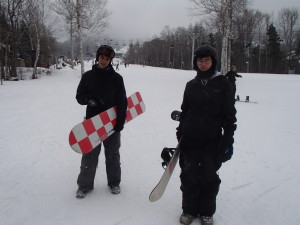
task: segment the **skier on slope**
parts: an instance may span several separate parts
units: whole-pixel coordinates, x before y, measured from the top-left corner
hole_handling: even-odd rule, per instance
[[[236,93],[236,77],[238,77],[242,78],[242,76],[238,74],[237,74],[236,70],[236,66],[231,66],[231,70],[226,73],[225,76],[225,77],[229,80],[233,87],[233,93],[234,97]]]
[[[117,122],[114,128],[115,132],[104,141],[103,144],[105,149],[106,169],[108,185],[111,189],[111,193],[116,194],[120,194],[120,189],[121,173],[119,149],[121,144],[120,141],[120,132],[123,128],[126,116],[127,100],[126,93],[122,76],[113,69],[111,62],[115,55],[114,49],[107,45],[101,45],[97,51],[96,56],[96,63],[91,70],[83,74],[77,90],[76,98],[79,104],[83,105],[87,105],[86,112],[86,120],[116,105],[117,109]],[[94,189],[94,182],[98,160],[101,149],[101,144],[89,153],[82,156],[80,171],[77,182],[78,188],[76,195],[77,198],[84,198],[87,192]]]
[[[200,216],[201,225],[213,225],[213,216],[216,210],[216,199],[221,181],[217,173],[222,163],[230,159],[233,153],[234,133],[236,126],[236,110],[234,106],[234,98],[232,92],[232,86],[224,76],[217,74],[217,65],[216,50],[209,45],[202,45],[194,52],[194,68],[197,72],[196,77],[187,83],[185,88],[182,105],[181,106],[182,112],[180,116],[180,123],[176,133],[178,140],[180,140],[180,157],[179,162],[181,169],[181,176],[182,206],[183,212],[180,218],[180,223],[187,225],[191,224],[195,217]]]

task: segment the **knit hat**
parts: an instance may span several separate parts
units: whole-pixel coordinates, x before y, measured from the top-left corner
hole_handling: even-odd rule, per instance
[[[115,53],[112,47],[107,45],[101,45],[98,49],[96,55],[96,61],[98,61],[99,56],[102,55],[109,57],[111,60],[115,57]]]

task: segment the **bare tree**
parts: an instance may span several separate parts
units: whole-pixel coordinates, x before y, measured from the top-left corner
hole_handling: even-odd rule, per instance
[[[176,29],[175,36],[175,41],[176,39],[175,46],[176,52],[177,58],[173,57],[177,60],[174,62],[175,68],[181,68],[179,69],[187,68],[189,65],[189,61],[188,61],[185,60],[187,57],[187,60],[189,59],[190,54],[187,55],[187,49],[188,45],[187,44],[189,40],[188,32],[186,28],[182,27],[180,27]]]
[[[247,0],[190,0],[195,6],[194,11],[194,15],[202,15],[207,14],[212,16],[220,22],[219,26],[223,36],[222,46],[221,63],[221,73],[226,73],[229,68],[230,64],[230,54],[231,50],[230,39],[232,35],[233,18],[245,9],[247,5]]]
[[[295,41],[296,33],[296,26],[299,21],[300,15],[299,9],[297,8],[284,8],[279,11],[279,24],[282,30],[283,34],[284,41],[286,46],[285,69],[287,71],[288,62],[291,57],[291,53],[293,42]]]
[[[261,53],[263,48],[262,47],[263,45],[266,49],[267,43],[266,44],[267,39],[267,35],[266,32],[269,25],[270,17],[268,14],[262,13],[258,11],[256,11],[255,17],[258,22],[256,26],[254,31],[256,35],[255,36],[255,41],[257,44],[258,53],[257,72],[259,72],[259,74],[262,70],[262,55]]]
[[[81,74],[85,73],[84,72],[83,50],[82,43],[83,39],[92,34],[93,32],[98,34],[104,31],[104,30],[108,25],[107,19],[110,15],[106,8],[107,0],[76,0],[76,24],[77,32],[79,43],[79,47],[81,66]]]
[[[11,77],[17,77],[16,64],[17,52],[17,48],[21,35],[19,28],[22,19],[23,11],[23,0],[7,0],[3,2],[4,7],[6,8],[6,12],[8,17],[9,28],[8,33],[8,39],[7,37],[5,43],[9,48],[10,55],[9,59],[10,59],[9,63],[11,67],[10,74]]]
[[[31,33],[32,49],[35,54],[35,59],[34,61],[32,79],[36,79],[37,77],[37,63],[38,63],[41,51],[41,40],[43,36],[46,32],[46,28],[45,26],[47,17],[46,8],[48,8],[48,1],[42,0],[27,0],[26,3],[27,22],[29,27],[30,27],[32,32]]]
[[[234,42],[238,48],[235,52],[239,51],[240,54],[237,54],[236,57],[235,61],[240,61],[240,67],[240,68],[244,67],[246,61],[246,71],[250,73],[250,67],[255,68],[250,64],[256,64],[259,62],[252,62],[253,60],[251,59],[252,54],[251,52],[254,46],[254,38],[256,34],[256,28],[261,21],[259,21],[261,13],[258,11],[251,9],[247,10],[245,10],[241,13],[234,19],[234,23],[235,25],[233,29],[234,36],[236,37],[236,41],[235,39]],[[242,60],[243,63],[241,63]]]
[[[161,38],[165,40],[167,44],[166,48],[168,53],[168,58],[167,67],[172,67],[174,66],[171,58],[171,51],[172,51],[174,47],[175,37],[175,29],[170,28],[169,26],[165,26],[163,29],[163,31],[161,33]]]
[[[7,37],[8,39],[8,23],[7,18],[5,14],[6,8],[4,7],[2,2],[0,2],[0,70],[1,78],[0,76],[1,81],[1,85],[3,85],[4,75],[4,69],[7,57],[7,51],[5,51],[4,42],[5,44]]]
[[[81,74],[85,73],[84,72],[83,49],[83,39],[93,34],[99,34],[108,26],[107,19],[110,15],[106,8],[107,0],[57,0],[52,6],[52,8],[55,12],[64,17],[66,23],[70,26],[69,30],[71,45],[71,56],[74,60],[74,50],[73,43],[74,37],[77,37],[79,44],[79,53],[81,64]]]
[[[71,53],[72,69],[74,66],[74,59],[75,61],[74,54],[74,43],[75,29],[74,29],[76,21],[75,20],[75,11],[76,3],[72,0],[56,0],[51,6],[52,9],[58,14],[64,18],[66,24],[70,26],[69,27],[68,31],[70,36],[71,49]]]

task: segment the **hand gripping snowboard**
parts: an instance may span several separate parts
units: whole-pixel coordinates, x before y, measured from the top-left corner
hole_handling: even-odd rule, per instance
[[[97,115],[74,126],[69,135],[69,143],[72,149],[78,153],[82,154],[86,154],[90,152],[97,146],[112,134],[115,133],[113,129],[116,123],[117,119],[116,110],[116,106],[115,106]],[[126,118],[125,123],[130,121],[144,112],[146,108],[139,91],[127,98],[128,104],[126,114]]]
[[[149,196],[149,201],[153,202],[158,200],[161,198],[165,191],[173,172],[177,163],[179,157],[180,149],[179,150],[180,144],[180,140],[176,148],[175,152],[170,160],[170,161],[158,184],[156,186],[152,191]],[[178,121],[180,116],[180,112],[178,111],[174,111],[173,113],[172,111],[171,118],[174,120]]]

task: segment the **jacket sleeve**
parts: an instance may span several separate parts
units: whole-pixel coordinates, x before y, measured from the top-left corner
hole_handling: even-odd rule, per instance
[[[88,101],[88,96],[87,83],[85,75],[83,75],[78,86],[76,94],[76,98],[78,103],[82,105],[87,105]]]
[[[226,79],[225,82],[225,89],[224,93],[222,116],[222,120],[223,136],[226,137],[233,137],[235,131],[237,126],[236,125],[236,121],[237,121],[236,117],[235,100],[233,94],[232,86]]]
[[[117,105],[116,103],[117,109],[117,125],[119,126],[123,126],[125,122],[126,117],[127,103],[127,99],[126,92],[123,79],[120,75],[117,84]]]
[[[187,96],[188,84],[187,84],[184,91],[183,99],[181,107],[182,112],[181,113],[180,118],[180,122],[182,122],[186,116],[189,110],[189,106],[186,96]]]
[[[184,91],[183,100],[181,106],[181,112],[179,122],[180,122],[178,127],[176,128],[177,132],[177,138],[180,137],[181,137],[182,133],[182,129],[184,118],[185,120],[187,113],[188,115],[189,109],[189,105],[186,97],[187,95],[188,85],[187,83]]]

